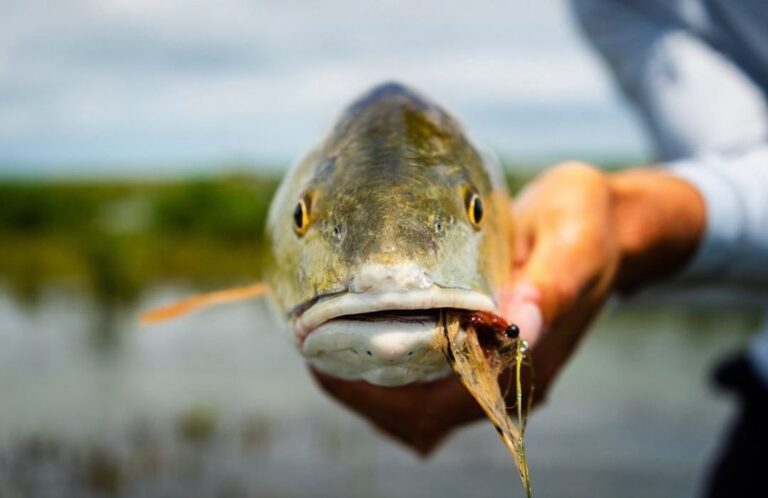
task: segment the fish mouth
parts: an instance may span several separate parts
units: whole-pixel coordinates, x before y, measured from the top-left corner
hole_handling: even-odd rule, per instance
[[[349,292],[342,292],[317,299],[301,312],[296,314],[294,320],[294,330],[297,341],[301,345],[313,331],[333,320],[340,320],[360,322],[420,323],[436,323],[442,309],[451,309],[496,312],[496,305],[491,297],[482,293],[466,289],[448,288],[433,285],[426,289],[412,290],[404,292],[353,293]]]
[[[363,380],[379,386],[398,386],[416,382],[430,382],[450,374],[450,367],[438,346],[438,324],[443,310],[457,310],[495,312],[495,303],[489,296],[475,291],[447,288],[433,285],[425,289],[403,291],[364,293],[343,292],[315,300],[294,315],[294,328],[299,350],[312,367],[335,377],[352,380]]]

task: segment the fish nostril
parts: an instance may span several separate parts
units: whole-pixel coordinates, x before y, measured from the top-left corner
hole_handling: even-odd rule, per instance
[[[342,225],[338,224],[336,224],[332,229],[332,235],[333,239],[337,242],[341,242],[343,238],[343,229]]]

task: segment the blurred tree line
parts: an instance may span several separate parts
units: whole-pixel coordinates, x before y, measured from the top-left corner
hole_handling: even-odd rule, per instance
[[[23,302],[34,302],[48,285],[58,285],[87,291],[100,299],[117,302],[134,300],[143,289],[156,284],[176,283],[207,287],[226,283],[251,281],[259,277],[263,254],[263,236],[266,211],[279,179],[266,177],[232,176],[224,178],[204,178],[172,182],[30,182],[8,181],[0,183],[0,280]]]

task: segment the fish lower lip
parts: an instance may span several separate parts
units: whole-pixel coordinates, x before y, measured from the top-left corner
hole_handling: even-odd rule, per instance
[[[446,308],[463,309],[477,311],[495,311],[496,307],[492,297],[479,292],[464,289],[444,288],[434,285],[426,289],[413,290],[406,292],[360,293],[345,293],[337,297],[319,301],[311,306],[295,319],[294,328],[299,343],[303,343],[306,336],[319,326],[333,319],[355,320],[410,321],[422,320],[435,321],[440,309]]]

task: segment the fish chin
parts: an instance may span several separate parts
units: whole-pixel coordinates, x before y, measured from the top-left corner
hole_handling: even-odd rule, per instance
[[[341,378],[352,380],[364,380],[375,385],[394,386],[420,381],[434,380],[449,373],[450,369],[443,356],[435,347],[436,320],[422,321],[370,321],[335,319],[320,326],[309,335],[302,346],[302,353],[312,366],[325,373]]]
[[[416,382],[429,382],[448,375],[451,370],[437,344],[437,322],[441,310],[446,308],[479,311],[495,311],[495,306],[491,298],[478,292],[434,286],[428,289],[404,292],[346,294],[316,303],[297,319],[295,330],[302,354],[314,368],[333,376],[350,380],[362,380],[380,386],[398,386]]]

